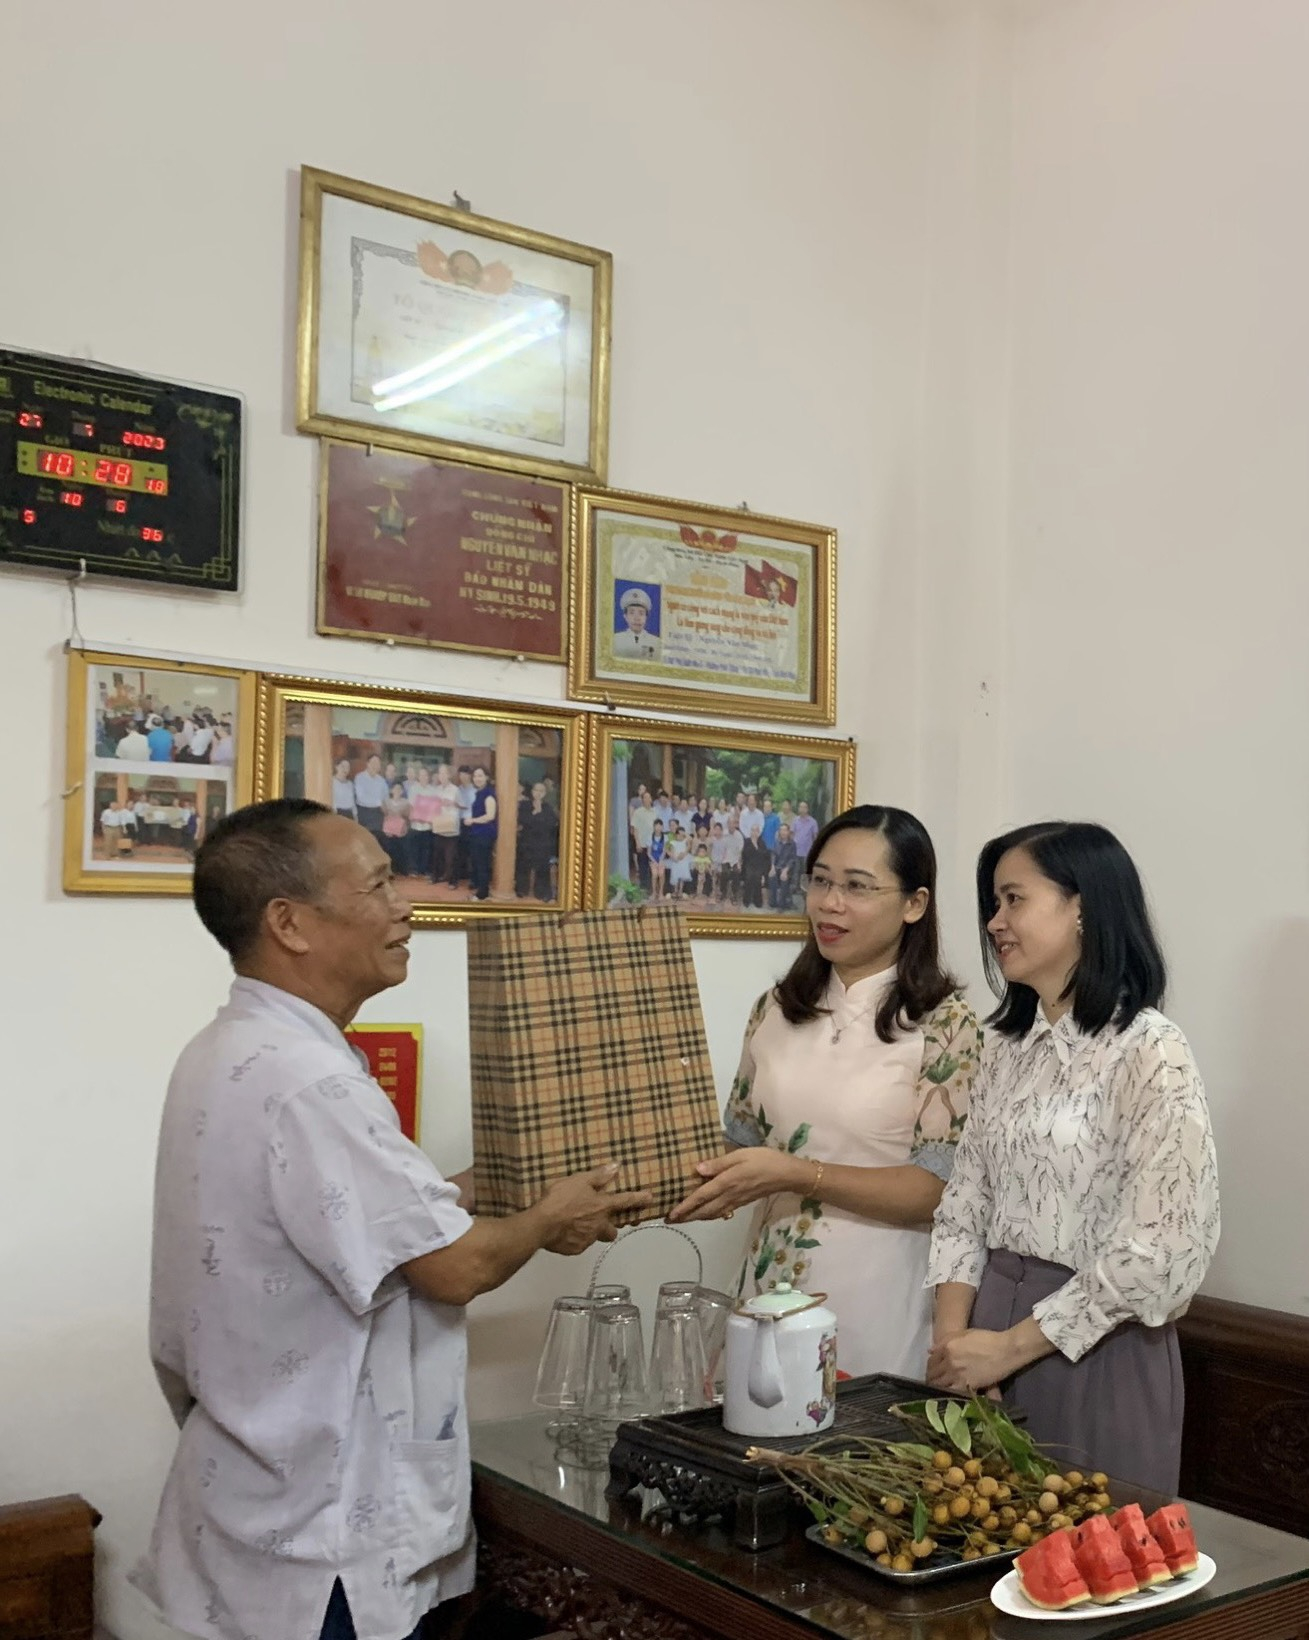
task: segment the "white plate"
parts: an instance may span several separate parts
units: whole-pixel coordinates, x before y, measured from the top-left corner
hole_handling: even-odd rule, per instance
[[[1011,1571],[996,1583],[991,1592],[992,1603],[1001,1611],[1016,1617],[1045,1621],[1109,1620],[1120,1613],[1132,1614],[1176,1601],[1204,1587],[1215,1576],[1216,1566],[1211,1556],[1199,1553],[1197,1569],[1183,1577],[1107,1604],[1089,1602],[1061,1610],[1045,1610],[1030,1603],[1021,1591],[1016,1571]]]

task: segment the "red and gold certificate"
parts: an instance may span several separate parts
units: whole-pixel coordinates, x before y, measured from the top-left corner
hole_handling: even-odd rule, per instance
[[[563,660],[570,494],[566,484],[359,445],[324,440],[321,475],[318,631],[330,635],[365,637],[554,661]]]

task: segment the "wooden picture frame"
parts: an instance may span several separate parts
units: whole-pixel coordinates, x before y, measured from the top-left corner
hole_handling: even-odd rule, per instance
[[[565,707],[518,705],[267,674],[260,676],[255,769],[256,797],[308,796],[361,821],[391,855],[400,887],[414,905],[414,924],[462,926],[471,918],[562,911],[579,907],[582,875],[582,802],[586,733],[585,714]],[[482,840],[471,823],[449,832],[451,799],[422,796],[422,822],[410,794],[412,788],[449,786],[486,792],[495,799],[495,837]],[[528,778],[530,818],[519,814],[519,783]],[[506,801],[500,799],[505,762],[513,763]],[[383,827],[402,818],[411,824],[393,836]],[[546,800],[536,809],[532,788],[545,785]],[[386,807],[397,803],[409,805],[407,815]],[[448,783],[439,779],[442,765],[451,770]],[[475,773],[480,766],[487,778],[479,785]],[[396,780],[407,789],[394,796]]]
[[[296,421],[300,430],[550,477],[603,482],[607,466],[612,257],[605,251],[306,166],[302,170]]]
[[[257,675],[250,671],[108,652],[73,649],[68,652],[66,765],[64,798],[63,887],[69,893],[190,894],[193,856],[209,824],[251,800]]]
[[[835,532],[825,527],[698,504],[578,485],[574,491],[573,639],[570,651],[569,692],[575,699],[642,708],[828,726],[836,720]]]
[[[775,868],[782,824],[805,818],[806,849],[822,825],[855,802],[855,742],[605,715],[592,723],[587,778],[588,805],[586,906],[595,909],[671,898],[682,902],[693,936],[803,938],[808,928],[799,881],[805,862],[799,856],[779,882]],[[643,847],[644,828],[653,832],[654,821],[634,821],[633,808],[654,811],[667,840],[674,822],[685,832],[680,803],[689,803],[695,836],[688,855],[672,861],[666,841],[662,874],[657,873],[652,844]],[[776,832],[765,871],[731,846],[717,859],[715,824],[727,838],[731,828],[768,831],[776,818]],[[707,866],[699,865],[700,826],[696,816],[707,812]],[[764,815],[744,829],[738,809]],[[660,791],[672,809],[672,820],[663,821]],[[689,877],[681,867],[689,857]]]

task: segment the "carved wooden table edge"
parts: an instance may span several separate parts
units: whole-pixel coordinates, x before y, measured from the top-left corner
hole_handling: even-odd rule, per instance
[[[571,1615],[554,1597],[554,1588],[569,1589],[570,1580],[584,1578],[593,1602],[608,1609],[626,1640],[742,1640],[742,1613],[748,1611],[750,1640],[794,1640],[798,1628],[813,1631],[801,1618],[784,1615],[713,1582],[701,1574],[661,1561],[642,1549],[614,1538],[575,1514],[502,1487],[474,1469],[472,1504],[479,1535],[479,1576],[503,1598],[506,1578],[520,1577],[531,1602],[526,1608],[546,1620],[567,1625],[571,1616],[587,1619],[586,1603]]]
[[[1147,1631],[1151,1640],[1309,1640],[1309,1584],[1296,1587],[1275,1589],[1240,1599],[1233,1604],[1206,1608],[1201,1612]]]

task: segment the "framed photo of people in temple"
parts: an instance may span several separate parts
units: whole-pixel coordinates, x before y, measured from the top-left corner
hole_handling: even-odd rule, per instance
[[[566,708],[435,697],[409,692],[263,674],[260,678],[254,790],[258,799],[287,795],[312,799],[366,827],[390,857],[396,883],[413,905],[415,924],[463,924],[471,917],[576,909],[581,903],[585,714]]]
[[[575,699],[664,711],[679,710],[776,722],[829,725],[835,722],[835,532],[822,526],[578,485],[574,490],[574,590],[568,690]]]
[[[591,910],[652,903],[680,905],[694,936],[803,938],[806,928],[803,884],[809,853],[821,827],[855,802],[855,742],[713,727],[695,728],[660,721],[604,715],[593,722],[589,744],[586,903]]]
[[[68,651],[66,776],[64,784],[63,887],[68,892],[189,895],[195,853],[210,826],[249,800],[252,786],[256,674],[208,665],[76,649]]]
[[[607,464],[612,257],[608,252],[306,166],[302,169],[297,404],[299,430],[542,476],[603,482]]]

